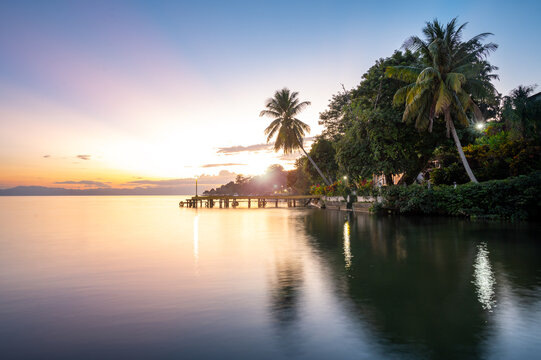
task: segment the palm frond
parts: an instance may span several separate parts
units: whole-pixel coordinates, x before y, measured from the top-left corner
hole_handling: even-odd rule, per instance
[[[451,104],[452,100],[452,96],[451,92],[447,89],[447,87],[444,82],[441,82],[439,87],[437,99],[435,107],[435,112],[436,116],[443,114],[443,112],[447,109],[448,109]]]
[[[298,92],[293,92],[286,88],[275,91],[273,98],[268,99],[265,104],[266,108],[260,112],[260,116],[267,116],[274,119],[264,131],[267,136],[267,142],[270,142],[275,135],[274,149],[277,151],[281,149],[287,154],[292,152],[301,146],[303,137],[305,133],[310,131],[310,127],[306,124],[295,117],[298,114],[309,105],[312,104],[308,101],[300,101],[298,97]]]
[[[416,36],[413,36],[409,38],[403,43],[402,48],[415,52],[419,51],[424,52],[423,50],[427,51],[427,46],[428,46],[423,40]]]
[[[277,111],[273,110],[262,110],[259,115],[261,117],[266,116],[274,118],[278,118],[281,116]]]
[[[390,66],[386,68],[385,73],[386,76],[391,78],[410,83],[415,82],[422,70],[416,67],[412,66]]]
[[[401,87],[395,94],[393,98],[393,104],[398,106],[404,104],[404,101],[405,103],[408,92],[417,84],[415,83],[411,83],[411,84]]]
[[[459,73],[448,73],[445,82],[446,86],[456,92],[458,92],[462,89],[462,85],[466,82],[466,78],[463,74]]]
[[[265,135],[268,135],[267,140],[267,142],[269,142],[277,131],[281,128],[281,119],[275,119],[264,131]]]
[[[436,78],[441,80],[441,77],[439,72],[436,68],[430,67],[426,67],[428,68],[423,69],[418,76],[416,82],[417,84],[421,84],[424,81]]]

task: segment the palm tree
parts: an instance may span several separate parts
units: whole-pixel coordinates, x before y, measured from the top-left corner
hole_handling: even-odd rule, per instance
[[[451,133],[465,169],[472,183],[477,181],[464,155],[460,141],[455,129],[454,120],[465,126],[469,125],[467,113],[473,113],[479,122],[484,120],[479,108],[472,99],[472,95],[479,97],[483,94],[495,93],[495,89],[490,81],[495,75],[489,73],[496,67],[490,67],[485,59],[488,54],[496,49],[497,45],[493,43],[483,44],[482,41],[491,33],[483,33],[475,36],[467,41],[462,41],[462,33],[467,23],[457,26],[457,20],[455,17],[445,26],[437,21],[427,22],[423,30],[424,40],[414,35],[404,42],[404,48],[419,52],[421,62],[412,66],[396,66],[388,67],[386,71],[387,76],[410,83],[397,91],[392,102],[396,104],[405,104],[405,110],[403,116],[404,121],[415,121],[415,125],[418,129],[432,131],[434,119],[443,116],[447,130],[447,137]]]
[[[504,98],[504,103],[502,117],[505,122],[506,127],[511,133],[513,137],[528,139],[539,137],[541,128],[541,103],[533,98],[532,94],[537,85],[526,86],[521,85],[511,91],[510,95]]]
[[[288,88],[284,88],[275,92],[274,97],[267,100],[265,104],[266,108],[260,112],[260,117],[267,116],[274,119],[271,123],[265,130],[268,143],[276,134],[276,139],[274,145],[274,150],[278,151],[282,149],[285,154],[289,154],[298,149],[301,149],[316,169],[327,185],[331,184],[303,147],[303,138],[306,132],[310,132],[310,127],[295,117],[311,103],[307,101],[300,102],[298,98],[298,92],[291,92]]]

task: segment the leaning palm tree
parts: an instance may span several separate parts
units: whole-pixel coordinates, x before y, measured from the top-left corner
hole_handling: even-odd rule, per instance
[[[316,169],[327,185],[331,184],[310,156],[305,150],[303,146],[303,138],[306,132],[310,132],[310,127],[295,117],[305,108],[312,103],[308,101],[301,102],[298,98],[298,92],[291,92],[288,88],[284,88],[275,92],[274,97],[267,100],[265,104],[266,108],[260,112],[260,117],[267,116],[274,119],[271,123],[265,130],[268,143],[276,134],[276,139],[274,145],[274,150],[278,151],[282,149],[285,154],[289,154],[298,149],[301,149]]]
[[[455,17],[445,26],[436,20],[427,23],[423,30],[424,39],[414,36],[404,42],[404,48],[418,52],[420,56],[420,63],[412,66],[395,66],[387,68],[386,74],[390,77],[410,83],[398,90],[393,99],[394,104],[405,104],[405,110],[403,116],[404,121],[415,121],[415,125],[418,129],[432,131],[434,118],[443,117],[447,130],[447,137],[451,133],[465,169],[472,182],[477,182],[465,156],[455,128],[454,121],[464,126],[468,125],[468,113],[472,113],[479,121],[483,121],[481,111],[472,99],[472,95],[479,97],[483,94],[494,93],[495,89],[490,81],[495,75],[489,73],[496,67],[487,68],[486,56],[498,46],[492,43],[485,44],[481,42],[491,33],[482,33],[467,41],[462,41],[462,32],[467,24],[458,25]]]

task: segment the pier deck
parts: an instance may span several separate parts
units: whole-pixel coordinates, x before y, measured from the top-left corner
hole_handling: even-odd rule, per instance
[[[215,196],[195,196],[184,201],[179,201],[179,206],[193,208],[202,207],[213,208],[218,205],[221,208],[237,207],[242,203],[247,203],[248,208],[252,208],[252,201],[259,208],[263,208],[270,204],[270,206],[279,207],[279,203],[286,203],[288,207],[306,207],[314,200],[319,201],[322,196],[316,195],[255,195],[247,196],[217,195]]]

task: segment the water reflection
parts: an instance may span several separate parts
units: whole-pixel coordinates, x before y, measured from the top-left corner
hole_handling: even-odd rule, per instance
[[[495,293],[495,287],[496,283],[494,273],[491,266],[488,255],[489,255],[486,242],[483,242],[477,246],[477,254],[474,266],[474,283],[476,287],[478,300],[484,309],[492,312],[492,308],[496,306]]]
[[[320,212],[307,219],[307,231],[313,235],[311,245],[318,250],[335,275],[337,287],[352,304],[351,316],[358,319],[359,326],[368,327],[376,340],[394,355],[406,353],[419,357],[450,358],[480,358],[482,344],[479,340],[488,335],[486,314],[478,311],[474,286],[471,282],[471,270],[475,260],[476,249],[471,237],[476,238],[475,228],[469,228],[459,221],[444,219],[398,218],[380,218],[368,216],[353,216],[344,225],[342,215],[331,212]],[[346,269],[344,269],[344,255],[346,259]]]
[[[476,223],[458,219],[381,217],[354,215],[345,217],[343,212],[293,209],[233,210],[176,208],[177,199],[144,197],[0,198],[0,351],[3,359],[38,358],[101,358],[274,359],[292,358],[315,359],[387,359],[394,358],[477,359],[530,359],[541,353],[539,334],[541,319],[541,265],[540,226],[533,224]],[[491,305],[489,312],[479,303]]]
[[[343,244],[344,251],[345,263],[345,267],[348,268],[351,266],[352,256],[350,242],[350,225],[348,220],[346,220],[343,227],[343,235],[344,241],[343,239],[344,245]]]
[[[199,214],[194,215],[193,228],[193,251],[194,263],[196,271],[198,270],[199,254]]]
[[[295,323],[299,315],[299,298],[303,280],[301,264],[282,259],[278,259],[275,264],[275,275],[270,279],[271,303],[271,311],[274,318],[283,330],[284,327],[289,327]]]

